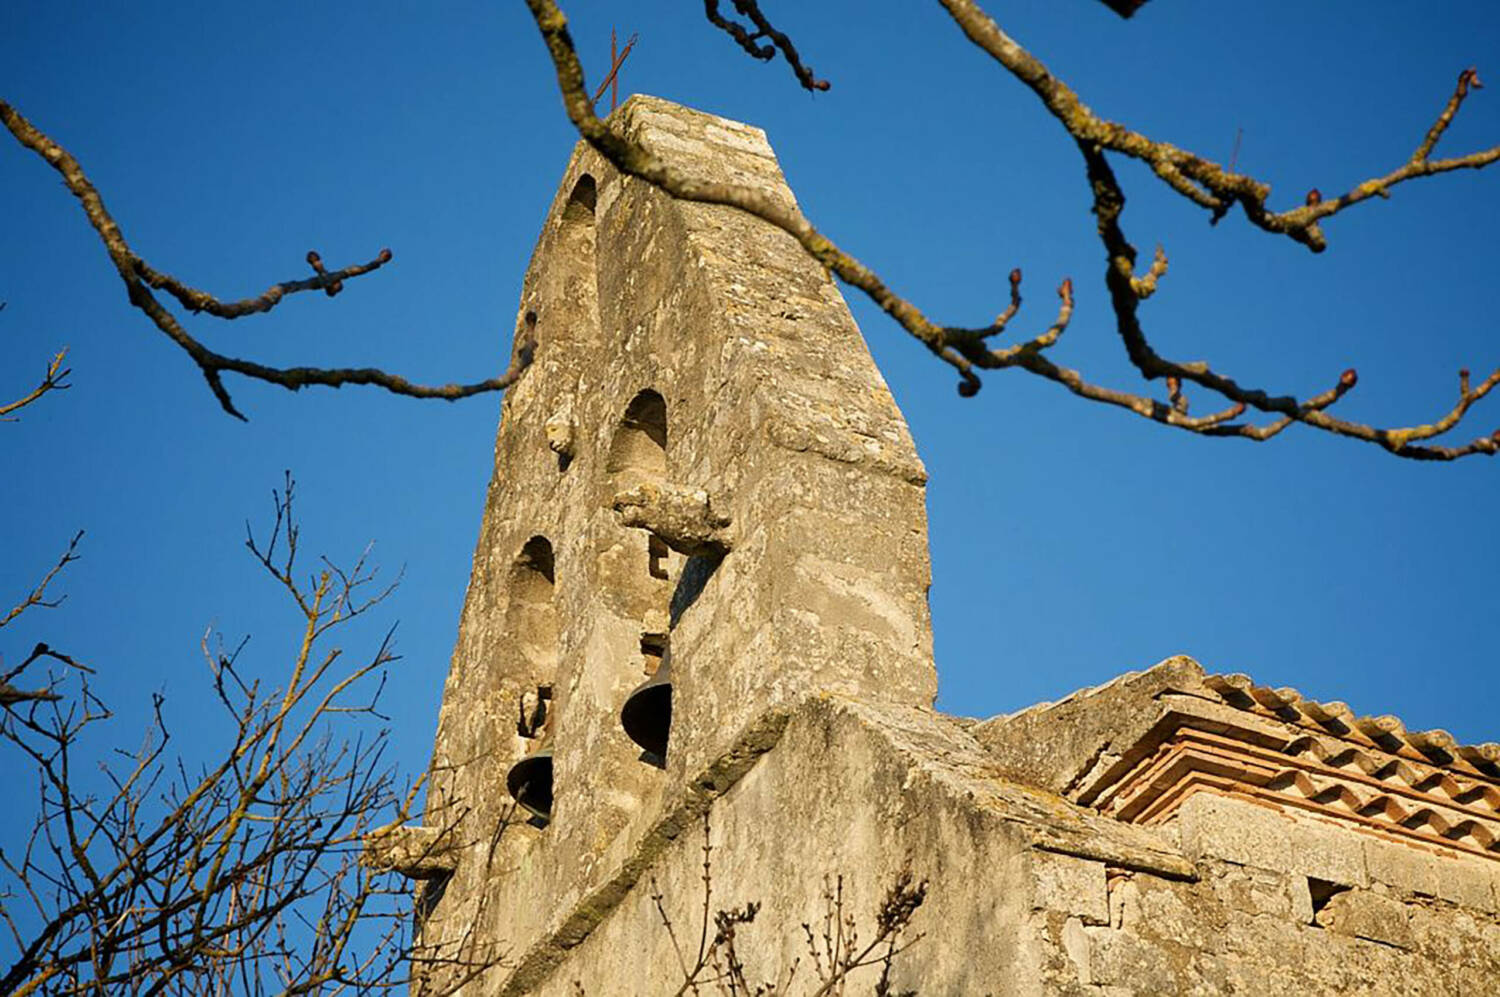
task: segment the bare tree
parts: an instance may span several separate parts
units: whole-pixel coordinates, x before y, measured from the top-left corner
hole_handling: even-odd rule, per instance
[[[34,829],[20,847],[0,850],[5,885],[0,914],[18,953],[0,976],[0,992],[8,994],[288,994],[395,988],[406,985],[411,905],[407,881],[390,870],[360,862],[364,839],[379,823],[409,821],[422,783],[403,784],[385,758],[386,739],[377,705],[385,671],[396,659],[390,630],[353,666],[329,642],[331,634],[381,603],[395,586],[379,584],[366,552],[347,571],[324,559],[308,578],[301,568],[290,475],[265,540],[247,531],[246,547],[297,610],[301,638],[278,687],[254,676],[241,662],[245,641],[227,649],[216,633],[205,634],[202,650],[227,733],[206,763],[174,758],[162,695],[153,696],[154,719],[141,746],[108,763],[97,744],[100,725],[111,713],[89,688],[90,669],[42,643],[0,679],[0,741],[34,767],[40,797]],[[54,567],[1,621],[0,628],[32,609],[57,605],[48,589],[77,555],[77,536]],[[60,665],[31,690],[14,685],[43,661]],[[102,760],[103,781],[90,780],[88,769]]]

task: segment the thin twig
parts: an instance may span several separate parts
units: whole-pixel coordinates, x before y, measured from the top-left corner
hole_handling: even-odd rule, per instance
[[[126,286],[131,304],[138,308],[194,361],[225,412],[243,420],[222,380],[227,372],[296,390],[310,386],[372,385],[407,397],[455,400],[481,393],[504,390],[519,378],[531,356],[524,348],[504,375],[466,384],[422,385],[376,368],[275,367],[218,353],[188,333],[151,291],[163,289],[192,311],[201,311],[226,319],[268,311],[290,294],[318,289],[331,296],[341,290],[344,281],[377,270],[391,260],[390,250],[384,250],[371,262],[326,272],[316,252],[307,254],[316,276],[274,284],[258,297],[225,303],[154,268],[134,252],[79,163],[65,149],[34,126],[10,104],[0,100],[0,119],[21,145],[32,150],[56,170],[79,202]]]

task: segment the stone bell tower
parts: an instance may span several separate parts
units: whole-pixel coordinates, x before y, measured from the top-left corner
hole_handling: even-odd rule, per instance
[[[428,826],[448,826],[463,848],[419,940],[438,949],[464,931],[480,931],[520,948],[554,930],[569,899],[609,890],[669,817],[681,818],[702,774],[735,763],[732,750],[778,707],[819,690],[929,707],[936,689],[927,601],[929,577],[922,467],[907,428],[832,280],[787,235],[730,209],[678,202],[640,181],[621,177],[593,151],[581,145],[568,166],[524,280],[514,348],[534,351],[531,369],[505,397],[491,482],[459,637],[445,691],[433,763]],[[792,199],[762,131],[639,96],[617,112],[630,136],[706,177],[752,185],[786,202]],[[640,700],[665,738],[665,751],[647,751],[628,736],[620,717],[633,689],[655,673],[670,648],[670,728],[661,695]]]
[[[827,925],[833,886],[841,917],[861,918],[866,939],[890,883],[909,873],[929,884],[889,983],[926,994],[1490,993],[1500,972],[1500,745],[1463,746],[1441,731],[1409,732],[1393,717],[1365,717],[1239,676],[1212,676],[1183,656],[1057,701],[981,722],[935,713],[923,468],[904,422],[830,277],[779,229],[729,208],[681,202],[615,171],[586,145],[574,151],[524,280],[513,349],[532,352],[531,368],[504,400],[489,492],[438,726],[423,827],[390,827],[370,836],[365,860],[419,880],[413,960],[416,993],[648,995],[679,993],[685,967],[668,919],[695,941],[708,910],[757,903],[758,921],[740,926],[740,952],[753,985],[800,967],[799,987],[823,974],[802,925]],[[613,122],[679,169],[792,200],[762,131],[651,98],[632,97]],[[850,979],[851,992],[869,992],[878,967]]]

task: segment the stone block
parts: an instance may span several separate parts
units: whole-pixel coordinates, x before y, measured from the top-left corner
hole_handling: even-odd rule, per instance
[[[1441,909],[1434,909],[1415,903],[1410,910],[1411,926],[1415,947],[1432,961],[1453,964],[1462,958],[1464,940],[1461,932],[1455,930],[1454,919]]]
[[[1092,939],[1091,961],[1090,966],[1094,986],[1108,988],[1114,986],[1123,988],[1134,994],[1174,994],[1183,992],[1183,964],[1179,953],[1169,951],[1164,947],[1138,937],[1127,931],[1098,932]]]
[[[1437,891],[1440,898],[1462,906],[1485,912],[1493,913],[1497,907],[1489,861],[1457,857],[1437,856],[1436,860],[1437,874]]]
[[[1363,843],[1368,875],[1372,881],[1384,883],[1404,892],[1427,896],[1438,896],[1438,880],[1437,857],[1426,850],[1396,842],[1366,838]]]
[[[1290,859],[1290,820],[1266,808],[1242,801],[1200,792],[1185,801],[1179,811],[1179,825],[1183,852],[1194,860],[1212,859],[1285,871]]]
[[[1365,887],[1369,884],[1369,878],[1365,862],[1364,837],[1353,829],[1309,821],[1297,820],[1292,823],[1288,833],[1290,850],[1288,857],[1290,871],[1344,885]]]
[[[1258,916],[1262,915],[1280,918],[1290,917],[1305,923],[1311,918],[1311,900],[1306,898],[1308,881],[1305,876],[1284,874],[1251,866],[1244,866],[1225,863],[1214,870],[1207,880],[1212,885],[1215,897],[1228,909]]]
[[[1333,896],[1315,918],[1315,923],[1335,933],[1375,941],[1405,949],[1415,947],[1408,906],[1403,902],[1362,889],[1353,889]]]
[[[1290,902],[1292,917],[1298,922],[1304,924],[1314,923],[1314,913],[1310,888],[1306,877],[1300,876],[1288,876],[1287,881],[1287,889]]]
[[[1110,922],[1104,863],[1056,853],[1034,852],[1033,857],[1033,907],[1076,915],[1085,925],[1104,925]]]
[[[1063,948],[1069,960],[1077,970],[1079,984],[1090,985],[1094,982],[1091,967],[1091,940],[1082,920],[1077,917],[1068,917],[1062,932]]]

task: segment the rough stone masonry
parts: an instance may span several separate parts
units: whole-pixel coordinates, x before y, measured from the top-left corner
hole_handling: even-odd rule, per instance
[[[1409,732],[1393,717],[1368,717],[1176,659],[1055,702],[979,723],[935,713],[923,468],[907,428],[833,282],[786,234],[732,209],[675,201],[579,147],[570,160],[524,280],[513,349],[533,351],[532,368],[504,401],[489,492],[438,727],[424,827],[392,827],[371,837],[366,858],[418,880],[417,991],[562,995],[675,994],[684,975],[656,898],[693,959],[702,920],[705,829],[711,847],[713,908],[761,905],[737,941],[752,984],[798,969],[791,993],[818,989],[803,924],[823,926],[832,885],[866,939],[878,901],[904,867],[930,883],[906,937],[924,936],[894,960],[893,991],[947,994],[1495,994],[1500,982],[1500,746],[1461,746],[1441,731]],[[640,96],[616,112],[616,124],[679,167],[793,199],[761,130]],[[622,706],[653,675],[666,750],[643,750],[621,727]],[[868,991],[879,973],[856,970],[848,993]]]

